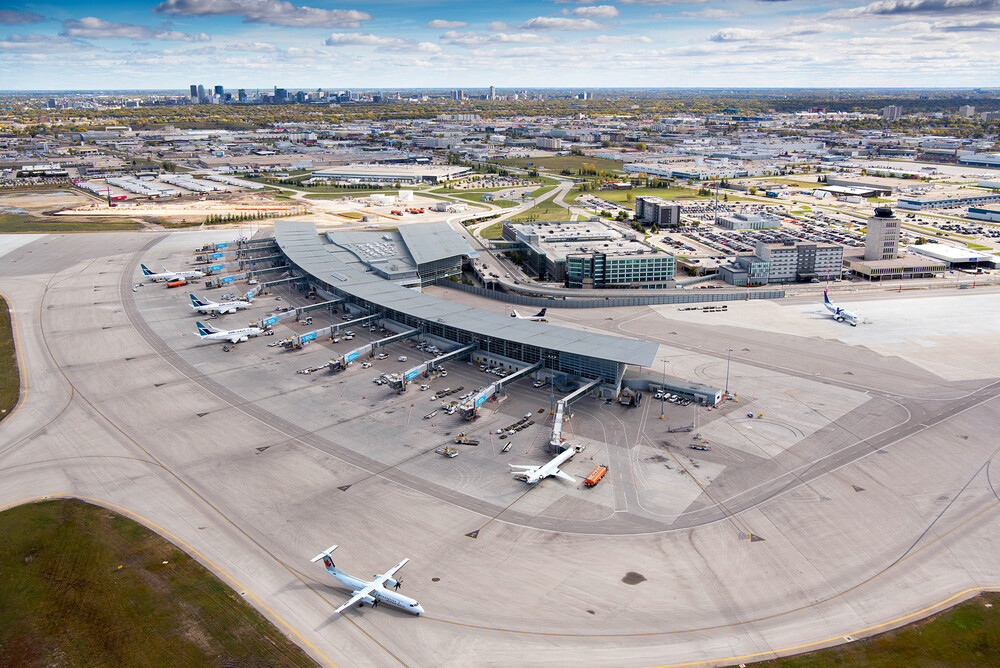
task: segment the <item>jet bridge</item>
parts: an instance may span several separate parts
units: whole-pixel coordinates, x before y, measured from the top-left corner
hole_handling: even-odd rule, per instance
[[[472,420],[476,417],[478,409],[487,399],[495,394],[505,386],[536,370],[542,368],[543,364],[541,361],[529,367],[525,367],[514,372],[505,377],[498,380],[485,388],[477,392],[459,406],[459,409],[466,420]]]
[[[292,317],[297,317],[304,313],[335,306],[347,301],[342,298],[295,308],[283,312],[272,314],[265,318],[251,323],[252,326],[259,327],[269,326]]]
[[[387,337],[378,340],[364,345],[336,358],[330,360],[327,366],[333,371],[340,371],[346,369],[349,364],[360,357],[361,355],[371,353],[376,349],[384,346],[390,343],[410,337],[421,333],[421,329],[413,329]],[[377,317],[381,317],[380,313]]]
[[[368,323],[370,321],[379,319],[383,317],[383,313],[379,312],[348,321],[331,325],[299,335],[292,336],[275,343],[287,349],[301,349],[304,344],[319,337],[334,334],[342,328]],[[270,317],[261,322],[265,325],[269,325],[282,319],[296,315],[296,310],[292,310]]]
[[[567,409],[570,403],[578,398],[601,383],[601,379],[596,379],[585,384],[557,402],[549,445],[559,451],[563,446],[562,429],[564,420],[567,414]]]
[[[451,359],[464,357],[472,352],[477,348],[477,344],[474,343],[440,355],[431,360],[422,363],[402,373],[388,375],[389,385],[399,393],[404,392],[408,383],[420,374],[436,367],[445,361]]]

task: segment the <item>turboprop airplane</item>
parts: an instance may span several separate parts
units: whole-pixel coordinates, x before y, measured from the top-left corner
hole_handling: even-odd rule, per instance
[[[234,313],[241,309],[250,308],[252,305],[248,296],[247,300],[227,301],[218,303],[204,300],[199,298],[194,294],[190,292],[189,296],[191,300],[193,310],[203,313],[220,315],[230,313]]]
[[[333,545],[312,559],[313,563],[322,560],[327,572],[353,591],[352,597],[334,612],[339,613],[357,603],[362,608],[366,603],[374,608],[381,602],[391,605],[411,614],[419,615],[425,612],[418,602],[397,592],[402,584],[401,580],[393,579],[393,575],[410,560],[405,559],[384,574],[375,574],[373,581],[366,581],[352,576],[337,568],[332,560],[331,554],[339,546]],[[389,585],[393,590],[386,589],[385,585]]]
[[[540,312],[533,316],[524,316],[518,313],[515,309],[511,309],[511,317],[519,319],[530,320],[528,321],[547,322],[545,316],[547,309],[543,307]]]
[[[204,272],[196,270],[173,272],[164,267],[162,273],[156,273],[151,271],[145,264],[140,265],[144,278],[155,282],[168,281],[174,281],[182,279],[197,278],[201,278],[205,276]]]
[[[516,477],[530,484],[534,484],[546,477],[557,476],[570,482],[577,482],[574,478],[561,471],[558,467],[570,459],[578,452],[583,450],[583,446],[574,446],[566,449],[544,465],[539,466],[517,465],[509,464],[510,473]]]
[[[228,341],[234,344],[246,341],[251,337],[255,337],[260,335],[265,331],[257,327],[250,327],[231,330],[220,330],[209,327],[199,321],[196,321],[198,331],[197,333],[202,340],[218,341]]]
[[[824,304],[826,309],[832,313],[835,320],[847,322],[856,327],[862,319],[860,315],[837,306],[830,301],[826,290],[824,290]]]

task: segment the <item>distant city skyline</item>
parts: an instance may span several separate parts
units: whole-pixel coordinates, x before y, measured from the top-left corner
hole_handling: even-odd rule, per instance
[[[526,0],[489,4],[442,0],[431,3],[370,0],[364,3],[287,0],[111,0],[107,2],[25,2],[0,11],[0,88],[13,90],[106,89],[186,89],[191,83],[235,89],[308,88],[434,88],[499,89],[544,87],[1000,87],[1000,0],[624,0],[588,3],[577,0]]]

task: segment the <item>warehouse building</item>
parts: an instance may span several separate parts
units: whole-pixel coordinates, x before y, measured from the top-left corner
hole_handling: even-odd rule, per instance
[[[472,172],[471,168],[462,166],[430,165],[402,165],[357,164],[325,168],[312,173],[310,178],[357,183],[384,184],[397,184],[440,183],[458,178]]]

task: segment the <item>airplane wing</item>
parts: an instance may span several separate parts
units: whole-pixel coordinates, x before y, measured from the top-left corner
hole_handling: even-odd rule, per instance
[[[558,469],[556,469],[552,475],[557,476],[569,482],[576,482],[575,478],[572,477]]]
[[[512,472],[532,471],[536,471],[541,467],[530,465],[517,465],[509,464],[509,467]]]
[[[371,594],[379,585],[372,583],[362,589],[355,592],[351,599],[336,609],[335,613],[340,613],[345,610],[354,605]]]
[[[234,335],[234,336],[229,337],[229,340],[234,344],[239,343],[241,339],[242,341],[242,336],[238,335]]]
[[[401,562],[381,576],[382,577],[376,578],[374,582],[380,585],[390,578],[410,560],[408,558],[404,558]]]

